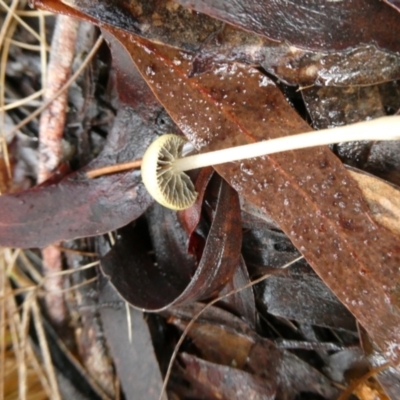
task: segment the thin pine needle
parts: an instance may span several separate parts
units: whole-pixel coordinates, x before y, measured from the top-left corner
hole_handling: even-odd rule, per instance
[[[17,10],[16,9],[15,14],[21,17],[32,17],[36,18],[40,12],[43,16],[47,17],[51,17],[54,16],[54,13],[48,11],[38,10]]]
[[[52,399],[57,400],[61,400],[61,396],[59,391],[58,384],[56,377],[56,373],[54,367],[52,363],[50,352],[46,338],[45,333],[43,326],[41,314],[36,300],[33,300],[31,306],[32,314],[35,327],[38,337],[39,344],[41,352],[43,359],[43,363],[48,377],[52,395]]]
[[[0,322],[1,320],[0,329],[0,398],[4,398],[5,390],[4,384],[5,380],[5,370],[6,336],[6,321],[5,302],[6,286],[5,288],[6,274],[6,267],[2,249],[0,249]]]
[[[43,389],[47,396],[47,398],[51,398],[51,389],[48,382],[47,377],[43,369],[43,367],[39,362],[35,353],[33,350],[31,345],[29,344],[27,348],[27,353],[32,366],[40,382]]]
[[[103,41],[102,35],[100,36],[86,58],[77,70],[66,83],[52,98],[47,101],[40,107],[34,111],[26,118],[19,123],[13,128],[9,134],[12,135],[28,123],[37,116],[56,98],[62,93],[69,88],[69,87],[76,79],[81,73],[90,61],[94,56],[101,45]]]
[[[46,88],[47,76],[47,49],[48,47],[46,39],[46,33],[45,18],[42,12],[39,9],[38,18],[39,22],[40,42],[41,68],[42,84],[42,88]]]
[[[72,249],[61,246],[54,246],[57,247],[61,252],[75,254],[80,255],[84,257],[99,257],[99,254],[95,252],[84,251],[80,250]]]
[[[8,111],[12,109],[26,105],[33,100],[37,99],[38,98],[43,95],[44,90],[40,88],[40,90],[28,96],[18,100],[12,102],[0,108],[0,112],[4,111]]]
[[[0,109],[4,108],[5,88],[5,84],[6,66],[8,58],[10,43],[10,41],[4,39],[11,39],[15,30],[16,26],[16,22],[12,20],[7,24],[7,28],[4,32],[4,36],[0,39],[0,51],[1,49],[0,58]],[[7,144],[5,138],[5,113],[0,110],[0,132],[4,133],[0,136],[1,144],[1,148],[5,162],[7,170],[7,174],[10,179],[12,176]],[[10,11],[7,16],[12,14]]]
[[[23,27],[36,39],[40,42],[41,40],[40,35],[24,21],[19,17],[17,13],[13,12],[16,11],[12,9],[14,2],[14,1],[18,2],[20,0],[14,0],[10,8],[3,0],[0,0],[0,6],[1,6],[10,13],[11,17],[12,18],[16,21]],[[5,38],[0,36],[1,41],[0,42],[0,46],[4,39]]]
[[[13,18],[13,14],[14,14],[19,2],[19,0],[13,0],[13,1],[10,7],[6,6],[7,12],[8,10],[7,14],[0,31],[0,50],[1,48],[3,43],[7,32]]]

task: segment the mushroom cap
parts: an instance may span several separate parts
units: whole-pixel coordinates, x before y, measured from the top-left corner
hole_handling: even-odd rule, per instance
[[[174,171],[173,164],[174,160],[182,156],[182,150],[186,140],[179,136],[172,134],[166,134],[158,138],[149,146],[144,155],[141,168],[142,179],[145,186],[148,191],[157,202],[166,207],[175,210],[182,210],[188,208],[193,205],[197,197],[197,193],[191,180],[188,175],[183,172],[178,172]]]

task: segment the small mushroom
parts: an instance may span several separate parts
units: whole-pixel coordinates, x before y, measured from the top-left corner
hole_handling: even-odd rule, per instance
[[[189,176],[182,171],[177,171],[174,167],[174,162],[182,156],[182,151],[186,141],[182,137],[172,134],[166,134],[155,140],[148,148],[142,160],[142,164],[141,169],[143,182],[148,191],[153,197],[157,201],[164,206],[176,210],[182,210],[188,208],[195,202],[197,195],[193,184]]]
[[[197,194],[190,179],[184,172],[190,170],[212,165],[216,165],[285,151],[335,143],[362,140],[400,140],[400,116],[395,117],[384,117],[370,121],[353,124],[333,129],[327,129],[289,136],[215,151],[186,157],[182,157],[182,149],[185,142],[181,137],[170,134],[162,136],[154,141],[145,153],[141,168],[143,181],[147,189],[154,199],[166,207],[178,210],[190,207],[195,201]]]
[[[143,158],[141,168],[143,181],[147,189],[154,199],[166,207],[176,210],[181,210],[189,207],[195,202],[197,195],[190,179],[184,172],[190,170],[212,165],[216,165],[291,150],[343,142],[366,140],[400,140],[400,116],[378,118],[374,120],[361,122],[332,129],[327,129],[273,139],[230,148],[223,149],[211,152],[182,157],[183,146],[186,142],[183,138],[172,134],[161,136],[150,145]],[[99,169],[88,173],[93,177],[99,175]],[[126,163],[126,166],[132,165],[135,163]]]

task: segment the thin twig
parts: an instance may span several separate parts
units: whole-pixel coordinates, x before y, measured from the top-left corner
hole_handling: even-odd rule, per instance
[[[78,32],[79,22],[71,17],[61,15],[57,17],[56,27],[55,28],[51,45],[50,59],[48,68],[49,74],[45,78],[46,70],[44,65],[43,54],[42,55],[42,76],[49,82],[43,86],[45,91],[43,96],[45,102],[53,98],[54,94],[60,90],[68,80],[70,75],[75,52],[75,48]],[[45,111],[41,114],[39,132],[39,153],[38,176],[38,183],[40,184],[51,177],[63,158],[62,151],[62,139],[65,125],[67,104],[68,96],[66,91],[56,97]]]

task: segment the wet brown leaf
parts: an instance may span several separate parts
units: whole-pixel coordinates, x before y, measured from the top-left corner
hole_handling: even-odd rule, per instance
[[[262,305],[270,314],[312,325],[322,326],[337,329],[344,329],[356,331],[356,326],[354,318],[343,305],[314,273],[308,267],[296,265],[289,269],[278,271],[263,283],[259,301]]]
[[[128,3],[86,0],[72,1],[62,3],[56,0],[35,1],[36,6],[45,8],[53,12],[62,13],[84,19],[101,26],[105,24],[131,32],[148,39],[184,50],[192,52],[195,56],[191,73],[199,73],[209,70],[213,64],[235,61],[260,65],[269,72],[288,84],[301,86],[316,85],[344,86],[349,85],[368,85],[400,78],[400,55],[371,45],[354,45],[354,48],[342,51],[334,51],[330,49],[309,50],[291,45],[285,42],[279,43],[262,36],[225,24],[206,15],[192,12],[175,3],[165,0],[150,2],[146,0],[133,0]],[[67,7],[67,3],[73,8]]]
[[[219,166],[215,168],[243,197],[274,218],[323,280],[365,327],[386,356],[397,365],[400,357],[400,345],[399,288],[396,283],[397,270],[400,259],[400,248],[398,238],[372,220],[362,194],[343,166],[327,147],[320,147],[309,150],[294,151],[267,157]],[[190,67],[190,58],[187,54],[150,43],[110,28],[128,50],[136,64],[158,98],[181,129],[198,150],[207,151],[310,130],[308,126],[288,104],[279,90],[270,80],[255,69],[238,65],[223,65],[210,72],[194,78],[187,78]]]
[[[322,374],[294,355],[282,349],[278,349],[272,341],[260,337],[241,320],[218,308],[210,307],[204,312],[188,331],[188,335],[192,340],[202,358],[211,363],[215,363],[236,368],[230,371],[233,376],[238,374],[244,377],[249,374],[246,379],[251,383],[255,377],[261,378],[275,390],[278,398],[293,399],[302,391],[312,392],[333,400],[338,392]],[[200,303],[182,307],[174,307],[166,311],[166,315],[170,315],[169,322],[183,330],[193,316],[197,314],[203,307]],[[239,374],[235,369],[242,370],[247,374]]]
[[[276,398],[276,388],[274,382],[270,382],[268,379],[253,375],[237,369],[208,362],[186,353],[182,353],[180,357],[185,366],[185,377],[191,381],[197,386],[200,385],[207,398],[214,399],[239,400],[245,398],[272,400]]]
[[[291,45],[286,42],[276,43],[262,36],[247,32],[227,24],[212,36],[201,46],[194,59],[192,73],[197,74],[209,71],[216,63],[237,62],[260,65],[267,71],[289,85],[298,85],[304,87],[313,85],[344,86],[370,85],[394,79],[398,79],[400,71],[400,55],[371,46],[361,45],[352,49],[340,51],[307,50]]]
[[[400,235],[400,188],[399,188],[371,175],[355,171],[349,170],[350,174],[357,182],[368,203],[371,214],[376,221],[396,235]]]
[[[163,221],[164,229],[155,227],[153,235],[160,243],[155,242],[155,249],[158,253],[160,265],[154,263],[149,253],[151,249],[145,236],[143,226],[135,230],[128,227],[120,233],[120,238],[110,252],[102,259],[101,264],[103,271],[123,298],[131,304],[138,308],[154,311],[166,308],[172,304],[182,304],[199,299],[208,298],[216,294],[233,277],[239,261],[241,240],[241,225],[237,223],[239,218],[240,212],[237,195],[231,187],[222,181],[216,210],[201,259],[194,273],[192,263],[188,262],[185,249],[180,242],[179,233],[168,234],[168,238],[166,242],[165,233],[170,231],[171,227],[172,210],[165,211],[169,219]],[[165,254],[172,249],[178,249],[180,252]],[[158,223],[164,220],[157,218]],[[157,232],[163,234],[160,238]],[[157,220],[152,219],[153,225]],[[136,282],[140,282],[139,288]]]
[[[323,129],[358,122],[363,120],[377,118],[386,115],[384,109],[381,99],[378,85],[374,86],[337,88],[331,87],[314,87],[305,89],[301,92],[315,129]]]
[[[106,176],[99,179],[88,179],[84,172],[91,169],[124,160],[128,160],[141,157],[154,134],[154,120],[150,124],[126,106],[119,111],[105,151],[94,161],[82,170],[72,174],[55,184],[43,185],[18,193],[0,196],[0,209],[2,210],[0,218],[0,242],[2,246],[21,247],[41,247],[59,240],[98,235],[125,225],[128,221],[139,217],[153,201],[143,186],[139,172],[130,172],[123,174]],[[132,126],[136,126],[135,136],[138,142],[132,145]]]
[[[400,11],[400,1],[398,0],[382,0],[391,6],[398,11]]]
[[[382,2],[377,2],[373,0],[349,0],[345,2],[332,2],[328,0],[321,0],[312,2],[305,0],[294,2],[282,2],[277,0],[176,0],[181,4],[197,11],[225,21],[229,23],[278,41],[286,41],[301,48],[327,50],[342,50],[363,44],[371,44],[395,52],[400,52],[400,15]]]

